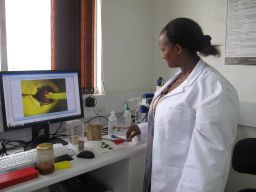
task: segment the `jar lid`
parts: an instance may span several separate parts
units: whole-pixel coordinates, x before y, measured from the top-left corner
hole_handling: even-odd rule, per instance
[[[38,144],[36,148],[38,149],[36,150],[48,150],[53,148],[53,144],[49,143],[40,143],[42,144]]]

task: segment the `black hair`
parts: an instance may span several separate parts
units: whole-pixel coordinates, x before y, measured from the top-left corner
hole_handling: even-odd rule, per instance
[[[188,49],[192,54],[196,54],[196,52],[198,52],[205,56],[212,55],[217,56],[221,55],[219,51],[215,46],[211,44],[211,37],[208,35],[204,35],[200,26],[194,21],[190,19],[186,18],[177,18],[171,21],[162,29],[161,34],[164,33],[167,37],[169,42],[173,44],[173,45],[178,44],[183,47]]]

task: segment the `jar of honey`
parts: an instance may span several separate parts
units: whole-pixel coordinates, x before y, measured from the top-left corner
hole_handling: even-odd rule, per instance
[[[49,143],[42,143],[38,145],[37,144],[36,150],[37,148],[37,167],[40,174],[44,175],[52,173],[55,169],[54,157],[53,144]]]

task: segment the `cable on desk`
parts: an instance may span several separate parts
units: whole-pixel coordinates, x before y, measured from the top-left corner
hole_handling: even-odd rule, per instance
[[[91,118],[86,121],[84,121],[84,123],[88,123],[93,120],[98,118],[102,118],[108,121],[108,118],[102,115],[98,115],[96,116]]]
[[[2,141],[1,143],[1,147],[0,154],[1,156],[8,155],[6,149],[5,145]]]
[[[49,135],[53,136],[51,137],[54,138],[59,138],[57,137],[56,136],[56,135],[60,135],[58,134],[66,131],[66,128],[65,128],[62,130],[60,130],[61,127],[63,122],[61,122],[59,126],[56,130],[55,133]]]
[[[8,155],[7,151],[10,150],[22,147],[24,149],[26,145],[26,142],[22,140],[18,140],[4,139],[0,139],[1,143],[2,150],[1,148],[0,153],[1,156]]]

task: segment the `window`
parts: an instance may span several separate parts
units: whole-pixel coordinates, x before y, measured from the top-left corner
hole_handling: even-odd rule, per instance
[[[67,70],[79,70],[81,74],[81,82],[82,88],[87,89],[95,88],[96,82],[96,74],[95,69],[100,69],[100,67],[95,68],[94,64],[96,47],[93,45],[96,39],[95,35],[95,1],[100,2],[99,0],[25,0],[0,0],[0,13],[1,29],[0,38],[1,42],[0,46],[1,70],[36,70],[40,69]]]
[[[51,20],[50,15],[51,7],[51,0],[8,0],[5,1],[6,29],[7,52],[8,64],[8,71],[33,70],[51,70]]]

